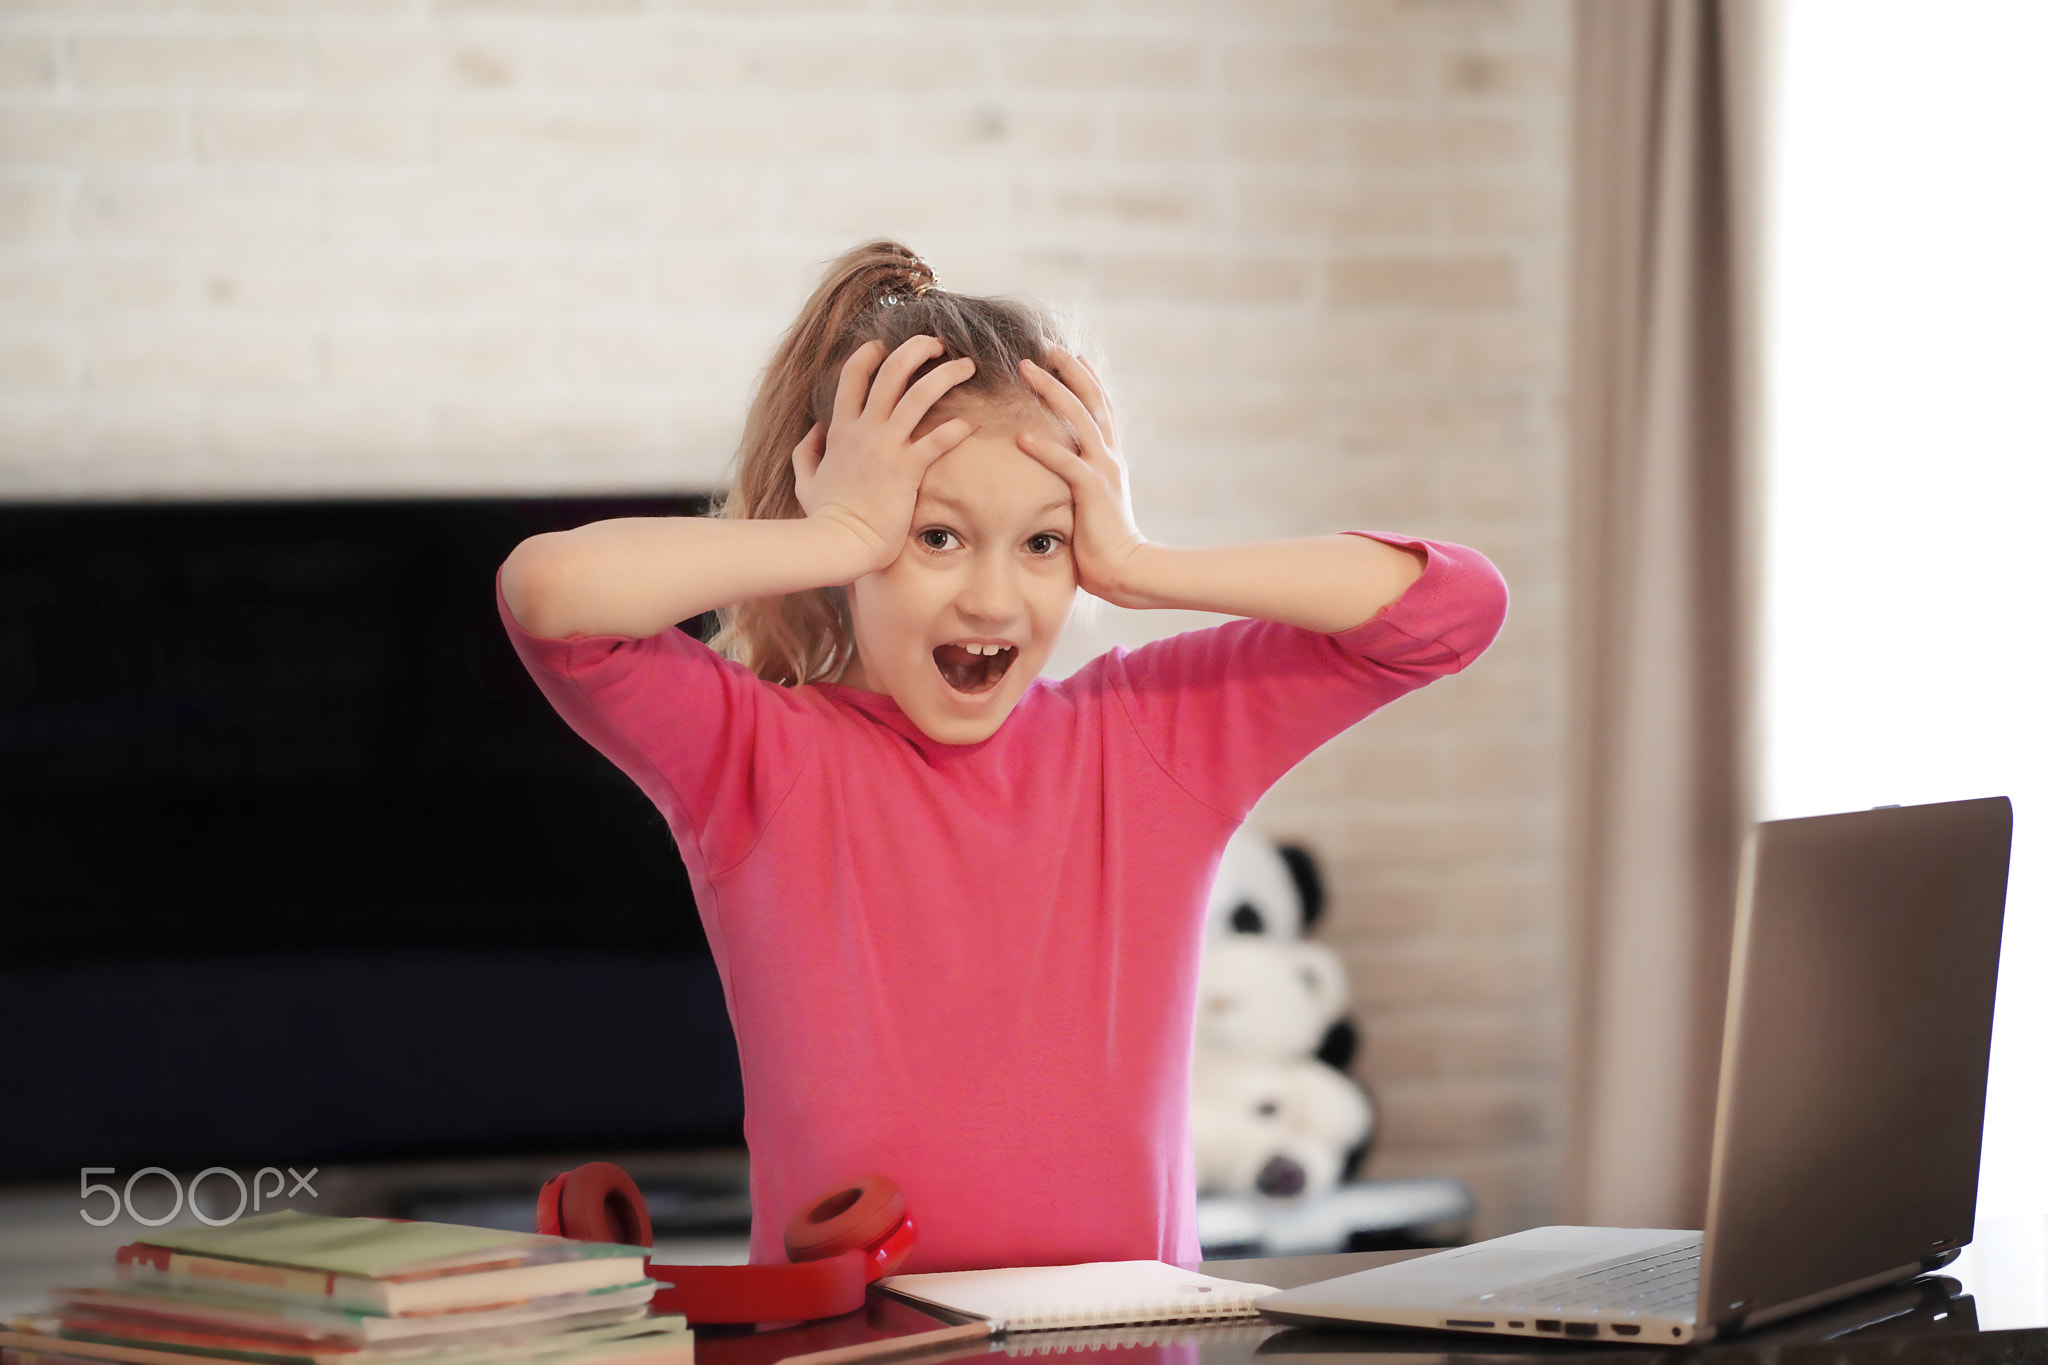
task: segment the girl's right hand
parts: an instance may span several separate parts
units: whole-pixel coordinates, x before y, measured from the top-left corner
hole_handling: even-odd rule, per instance
[[[842,367],[829,431],[816,425],[792,453],[796,496],[807,517],[843,525],[867,552],[870,572],[886,568],[901,552],[907,540],[918,489],[928,466],[971,434],[976,425],[956,417],[913,441],[914,430],[944,394],[974,373],[975,363],[965,356],[939,366],[905,391],[909,376],[945,349],[937,337],[919,336],[906,341],[885,359],[881,342],[872,340],[855,351]]]

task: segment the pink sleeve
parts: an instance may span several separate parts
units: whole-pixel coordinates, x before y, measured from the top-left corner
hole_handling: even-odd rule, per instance
[[[745,859],[801,771],[806,714],[791,692],[765,682],[674,627],[646,639],[612,636],[549,638],[529,634],[514,618],[499,587],[497,600],[501,621],[522,661],[556,711],[574,730],[635,781],[667,819],[692,870],[715,877]]]
[[[1233,820],[1242,820],[1267,788],[1314,749],[1397,697],[1470,664],[1492,642],[1506,616],[1507,588],[1493,565],[1476,551],[1456,545],[1371,532],[1374,540],[1427,551],[1426,569],[1401,597],[1358,627],[1331,635],[1269,622],[1243,620],[1176,636],[1103,661],[1137,734],[1159,766],[1194,799]]]

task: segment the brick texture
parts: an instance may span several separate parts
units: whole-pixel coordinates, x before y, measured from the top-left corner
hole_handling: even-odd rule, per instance
[[[1328,938],[1348,960],[1369,1040],[1361,1064],[1386,1114],[1375,1170],[1461,1174],[1480,1192],[1485,1233],[1550,1217],[1561,1123],[1559,814],[1562,723],[1564,142],[1569,9],[1564,0],[304,0],[16,0],[0,7],[0,498],[712,488],[723,476],[755,371],[825,258],[865,235],[902,234],[957,288],[1036,295],[1073,310],[1100,340],[1119,394],[1141,525],[1183,543],[1381,525],[1475,543],[1508,572],[1515,614],[1490,658],[1343,737],[1280,784],[1253,821],[1317,849],[1333,886]],[[1055,667],[1201,619],[1103,610],[1076,626]]]

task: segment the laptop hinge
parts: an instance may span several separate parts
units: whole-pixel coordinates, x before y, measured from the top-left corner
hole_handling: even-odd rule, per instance
[[[1723,1320],[1716,1325],[1720,1333],[1728,1334],[1748,1330],[1787,1318],[1814,1308],[1910,1278],[1923,1272],[1924,1262],[1918,1261],[1765,1309]]]

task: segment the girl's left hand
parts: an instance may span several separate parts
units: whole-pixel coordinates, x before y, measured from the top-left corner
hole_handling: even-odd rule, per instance
[[[1049,344],[1050,371],[1027,360],[1020,366],[1026,381],[1077,434],[1080,454],[1048,438],[1029,431],[1018,434],[1018,446],[1067,482],[1075,500],[1074,550],[1078,583],[1082,589],[1113,604],[1126,605],[1122,586],[1132,560],[1148,543],[1135,525],[1130,503],[1126,468],[1118,450],[1114,412],[1103,386],[1088,361]]]

